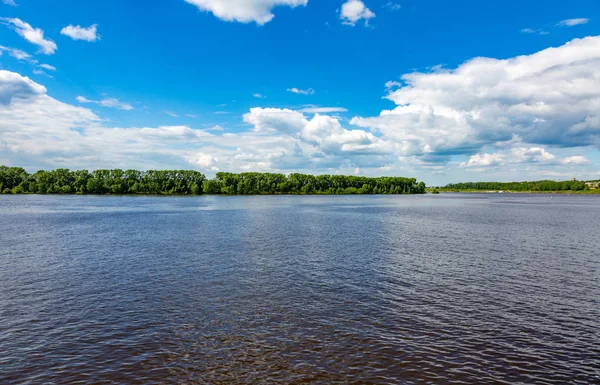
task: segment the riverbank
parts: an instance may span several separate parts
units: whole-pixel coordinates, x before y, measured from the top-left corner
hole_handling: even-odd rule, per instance
[[[125,170],[117,169],[89,171],[85,170],[71,171],[67,169],[58,169],[50,171],[41,170],[31,174],[19,167],[0,166],[0,191],[4,194],[50,194],[107,195],[218,195],[363,195],[396,194],[425,194],[426,185],[414,178],[398,177],[370,177],[347,175],[315,175],[295,173],[288,174],[249,172],[239,173],[217,172],[214,179],[207,179],[205,175],[195,170]]]
[[[600,195],[600,189],[591,190],[571,191],[568,190],[564,191],[516,191],[494,190],[463,190],[441,189],[427,189],[426,192],[429,193],[434,193],[434,191],[438,191],[440,193],[476,193],[499,194],[552,194],[559,195],[557,194],[570,195]]]

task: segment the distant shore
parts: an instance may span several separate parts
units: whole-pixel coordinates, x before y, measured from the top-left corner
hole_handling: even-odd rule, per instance
[[[452,183],[444,186],[430,187],[427,191],[448,192],[483,193],[528,193],[532,194],[536,193],[549,194],[600,194],[600,181],[593,180],[589,181],[582,181],[575,179],[563,181],[543,180],[514,182],[472,182]]]
[[[290,174],[249,172],[239,173],[217,172],[214,179],[207,179],[204,174],[194,170],[139,170],[103,169],[94,171],[61,169],[31,173],[20,167],[0,166],[0,193],[5,194],[123,195],[254,195],[356,195],[399,194],[425,194],[426,185],[414,178],[398,177],[372,177],[340,175],[315,175],[295,173]]]
[[[525,191],[489,190],[463,190],[441,189],[427,189],[427,193],[433,193],[434,190],[436,190],[440,193],[474,193],[485,194],[483,193],[492,194],[541,194],[548,195],[546,194],[577,195],[600,195],[600,189],[595,189],[576,191],[535,191],[531,190]]]

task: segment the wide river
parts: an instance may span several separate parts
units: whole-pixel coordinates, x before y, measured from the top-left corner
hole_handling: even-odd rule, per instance
[[[348,383],[363,384],[464,383],[479,384],[600,384],[600,196],[478,194],[416,196],[304,196],[221,197],[0,196],[0,384],[92,384],[101,383],[162,384]]]

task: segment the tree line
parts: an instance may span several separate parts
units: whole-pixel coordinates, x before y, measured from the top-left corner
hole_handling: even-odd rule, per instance
[[[549,191],[581,191],[586,190],[589,188],[584,181],[562,181],[540,180],[542,181],[508,182],[475,182],[455,183],[446,185],[443,189],[457,191],[465,190],[478,191],[520,191],[524,192]]]
[[[291,194],[305,195],[320,194],[425,194],[425,184],[413,178],[395,177],[364,177],[360,176],[291,174],[263,173],[252,172],[240,173],[219,172],[214,179],[208,179],[201,172],[188,170],[150,170],[146,171],[113,169],[89,171],[85,170],[71,171],[63,168],[50,171],[41,170],[34,173],[29,173],[21,167],[0,166],[0,192],[7,194],[118,194],[194,195],[209,194],[234,195],[258,195]]]

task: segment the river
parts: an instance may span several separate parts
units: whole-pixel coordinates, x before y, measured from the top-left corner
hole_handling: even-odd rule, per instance
[[[0,196],[0,384],[132,383],[147,384],[361,383],[384,384],[438,383],[475,384],[527,383],[554,384],[600,382],[600,198],[595,196],[495,194],[444,194],[415,196],[116,197],[110,196]]]

